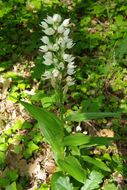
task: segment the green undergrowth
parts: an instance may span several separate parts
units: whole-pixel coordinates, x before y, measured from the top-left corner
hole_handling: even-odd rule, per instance
[[[71,146],[71,142],[65,150],[69,160],[65,160],[60,166],[64,168],[64,172],[58,171],[53,176],[52,180],[45,185],[42,180],[38,182],[38,190],[48,190],[52,184],[52,190],[75,190],[79,189],[84,190],[108,190],[112,187],[112,190],[127,189],[126,180],[127,173],[126,164],[127,157],[126,152],[126,146],[127,124],[126,120],[127,114],[127,36],[127,2],[123,0],[106,1],[104,0],[99,1],[85,0],[75,0],[69,4],[65,1],[54,0],[50,1],[38,0],[39,1],[32,0],[28,1],[22,0],[12,0],[8,1],[0,0],[0,11],[1,33],[0,42],[0,92],[3,96],[7,90],[7,95],[6,99],[18,104],[20,99],[27,100],[32,104],[41,106],[45,109],[53,112],[58,115],[56,100],[56,94],[51,90],[51,86],[41,78],[46,69],[42,63],[43,59],[41,54],[38,50],[41,44],[40,40],[42,33],[39,23],[48,15],[52,15],[57,12],[64,18],[70,18],[72,23],[72,37],[74,41],[73,53],[76,58],[75,64],[77,65],[75,76],[75,85],[71,87],[65,97],[65,117],[71,119],[65,126],[65,136],[75,132],[76,126],[80,124],[82,128],[82,132],[87,132],[88,135],[95,136],[103,129],[113,131],[115,135],[115,139],[111,145],[101,144],[94,146],[95,138],[91,145],[88,144],[76,146]],[[14,167],[10,161],[13,157],[20,160],[24,159],[28,163],[33,159],[43,152],[43,144],[47,141],[41,134],[38,125],[35,120],[25,121],[25,119],[19,119],[10,127],[5,128],[8,123],[8,118],[3,117],[4,113],[0,114],[0,127],[1,131],[0,140],[0,190],[24,190],[30,188],[32,179],[26,173],[22,176],[20,167]],[[110,112],[121,113],[121,118],[114,118],[98,116],[100,112]],[[75,163],[79,166],[78,175],[73,175],[73,170],[69,174],[66,168],[71,163]],[[86,183],[81,185],[82,181],[82,175],[79,170],[86,167]],[[35,89],[35,95],[29,94],[30,89]],[[118,182],[121,175],[121,183]],[[85,115],[80,113],[87,113],[91,113]],[[4,96],[0,100],[4,101]],[[74,181],[73,177],[77,178]]]

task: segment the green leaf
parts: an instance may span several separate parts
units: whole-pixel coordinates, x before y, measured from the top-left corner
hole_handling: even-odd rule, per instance
[[[4,164],[5,160],[6,157],[5,152],[0,152],[0,165]]]
[[[11,185],[7,186],[5,190],[17,190],[16,183],[14,181]]]
[[[83,190],[92,190],[99,189],[99,185],[102,181],[103,175],[100,173],[94,170],[90,173],[89,177],[90,178],[86,180],[84,186],[80,189]]]
[[[56,189],[65,190],[73,190],[74,189],[72,183],[71,185],[69,177],[63,175],[62,176],[60,172],[58,172],[54,174],[51,181],[51,190],[58,190]]]
[[[79,182],[84,183],[84,181],[86,178],[86,172],[82,167],[80,163],[76,158],[72,156],[68,156],[67,158],[66,156],[64,160],[58,160],[58,162],[59,166],[63,169],[62,170],[66,172],[74,178],[79,181]]]
[[[12,182],[12,181],[16,181],[18,177],[18,175],[17,170],[8,170],[6,173],[7,178]]]
[[[9,185],[10,182],[9,179],[1,177],[0,178],[0,187],[7,187],[5,186]]]
[[[26,158],[28,158],[32,156],[33,152],[39,149],[39,145],[38,147],[33,141],[30,141],[27,145],[27,147],[23,154],[25,157]]]
[[[88,156],[82,156],[83,160],[85,160],[85,161],[90,163],[103,170],[110,172],[111,171],[110,168],[106,167],[108,166],[100,160],[97,160]]]
[[[0,144],[0,151],[4,151],[3,152],[7,150],[8,146],[8,144],[6,143],[2,144]]]
[[[108,189],[114,190],[118,190],[118,189],[114,183],[110,183],[106,185],[104,189],[105,190],[110,190]]]
[[[70,135],[65,137],[63,142],[65,146],[79,146],[84,144],[91,145],[89,146],[94,145],[92,146],[99,145],[111,145],[111,140],[112,142],[113,138],[101,137],[95,137],[85,136],[87,135],[80,133],[76,133],[78,134],[72,134]]]
[[[38,190],[49,190],[49,189],[48,185],[44,184],[42,184],[39,189],[35,189]]]
[[[77,112],[72,114],[66,118],[68,121],[74,121],[78,122],[90,120],[103,118],[108,117],[120,117],[120,113],[105,112],[104,113],[102,112],[98,113],[100,112],[95,112],[85,113],[81,113]]]
[[[29,112],[38,122],[40,129],[44,136],[47,141],[52,147],[55,157],[56,158],[61,157],[62,159],[64,154],[63,143],[63,139],[64,135],[63,128],[63,124],[54,114],[49,112],[42,108],[37,107],[27,103],[23,102],[21,102],[22,104]]]
[[[16,122],[13,127],[13,131],[16,132],[16,130],[17,130],[21,129],[24,121],[23,120],[20,120],[16,121]]]

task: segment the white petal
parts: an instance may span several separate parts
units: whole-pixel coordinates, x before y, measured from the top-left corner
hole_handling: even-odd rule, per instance
[[[48,65],[48,66],[52,64],[53,63],[52,60],[48,59],[45,59],[43,62],[43,64]]]
[[[71,76],[68,76],[66,79],[67,85],[70,86],[75,84],[75,83]]]
[[[57,33],[61,33],[60,34],[64,32],[64,27],[61,25],[60,25],[57,30],[59,32]]]
[[[67,27],[69,24],[70,19],[65,19],[62,24],[63,26]]]
[[[63,59],[66,61],[69,57],[71,55],[67,54],[63,54]]]
[[[69,69],[71,68],[67,69],[67,74],[69,75],[73,75],[75,72],[73,68]]]
[[[49,42],[49,38],[47,36],[43,36],[41,39],[42,42],[46,44],[50,43]]]
[[[67,48],[70,49],[75,45],[71,42],[73,41],[71,41],[67,43]]]
[[[40,47],[40,51],[43,52],[47,52],[48,50],[48,46],[44,45]]]
[[[49,71],[45,71],[45,72],[42,76],[46,77],[44,78],[46,79],[50,79],[51,77],[51,72]]]
[[[66,29],[63,34],[65,37],[68,36],[69,32],[70,34],[70,29]]]
[[[77,132],[82,130],[83,129],[79,126],[76,126],[76,130]]]
[[[48,29],[44,30],[44,33],[48,35],[53,35],[55,32],[56,31],[51,28],[46,28]]]
[[[46,22],[42,21],[40,25],[42,27],[45,29],[47,29],[48,28],[48,24]]]
[[[67,68],[70,69],[77,67],[74,65],[74,62],[70,62],[69,64],[68,62]]]
[[[46,52],[48,53],[45,53],[44,57],[43,55],[44,59],[52,59],[52,53],[50,52]]]
[[[53,77],[57,78],[55,77],[58,77],[59,73],[60,72],[56,69],[55,69],[52,71]]]
[[[47,22],[49,24],[53,24],[53,22],[54,22],[52,17],[51,16],[47,16],[47,19],[44,19],[46,23]]]
[[[54,14],[53,19],[54,22],[61,22],[62,19],[60,15],[58,14]]]

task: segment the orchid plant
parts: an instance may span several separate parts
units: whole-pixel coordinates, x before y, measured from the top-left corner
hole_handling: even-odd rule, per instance
[[[73,40],[69,38],[70,30],[70,19],[66,19],[62,22],[62,17],[58,14],[54,14],[53,17],[49,16],[41,22],[42,30],[44,34],[41,40],[43,44],[40,48],[40,50],[43,54],[43,63],[47,68],[42,76],[43,80],[50,80],[51,84],[55,91],[56,91],[60,114],[60,119],[52,113],[48,111],[43,108],[38,107],[25,102],[21,102],[22,104],[37,121],[41,131],[44,136],[46,141],[50,144],[54,155],[54,158],[59,169],[53,176],[51,183],[51,189],[54,190],[62,189],[67,190],[74,190],[75,188],[70,181],[70,176],[79,183],[79,187],[76,187],[76,189],[80,190],[91,190],[98,189],[99,185],[102,181],[103,176],[102,174],[96,182],[96,176],[99,175],[98,169],[103,170],[106,172],[111,172],[110,168],[103,162],[82,154],[80,150],[84,147],[89,147],[98,145],[110,145],[112,141],[112,138],[100,137],[91,137],[81,132],[70,134],[64,130],[64,123],[65,121],[63,116],[64,114],[64,94],[68,91],[68,87],[74,85],[75,83],[73,75],[75,74],[75,69],[76,67],[74,62],[75,58],[72,54],[69,54],[69,50],[74,46]],[[107,117],[119,117],[119,113],[112,113],[108,112],[104,113],[93,113],[95,112],[87,113],[83,113],[79,111],[79,112],[72,114],[65,120],[71,122],[75,121],[80,123],[80,122],[92,119],[95,119]],[[89,164],[93,165],[93,170],[90,171]],[[78,131],[81,131],[79,127]],[[95,184],[93,181],[93,176]],[[85,163],[89,163],[88,165]]]

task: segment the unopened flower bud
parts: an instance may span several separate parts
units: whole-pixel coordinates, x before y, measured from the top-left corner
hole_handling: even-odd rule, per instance
[[[56,22],[61,22],[62,19],[60,15],[58,14],[54,14],[53,17],[53,21]]]

